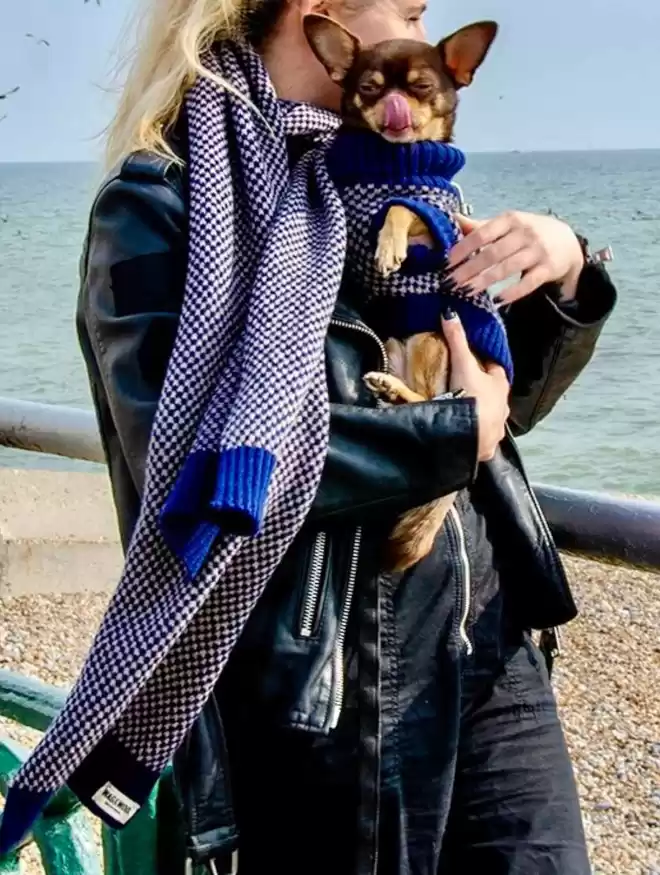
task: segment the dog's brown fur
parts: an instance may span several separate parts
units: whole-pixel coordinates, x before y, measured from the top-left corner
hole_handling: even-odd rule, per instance
[[[461,29],[434,46],[414,40],[392,40],[364,47],[356,37],[336,22],[324,16],[308,15],[303,25],[311,47],[334,81],[342,87],[342,116],[345,125],[370,129],[393,142],[452,141],[458,103],[458,90],[471,83],[476,70],[484,60],[498,29],[494,22],[480,22]],[[393,404],[421,402],[446,392],[449,384],[449,354],[441,333],[423,333],[401,342],[390,338],[386,344],[390,360],[390,373],[367,373],[364,381],[376,395]],[[454,493],[405,514],[399,519],[390,537],[387,558],[389,569],[402,571],[414,565],[428,554],[455,498]],[[433,245],[428,230],[418,216],[403,206],[394,206],[388,212],[379,235],[376,253],[377,266],[383,275],[397,271],[406,259],[411,242]],[[385,126],[387,100],[393,93],[403,95],[409,106],[411,125],[403,131],[389,132]]]
[[[391,339],[386,343],[391,373],[385,374],[375,372],[367,374],[364,379],[369,388],[377,395],[394,404],[420,402],[436,396],[446,391],[449,377],[449,356],[447,347],[440,335],[433,333],[421,333],[402,341]],[[451,494],[404,514],[398,521],[390,535],[386,559],[387,565],[391,570],[402,571],[412,566],[431,551],[437,534],[454,502],[455,494]]]

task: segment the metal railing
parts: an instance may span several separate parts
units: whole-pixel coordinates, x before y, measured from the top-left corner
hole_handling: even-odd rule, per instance
[[[31,402],[0,397],[0,446],[94,462],[105,462],[94,413],[76,408]]]
[[[584,557],[642,569],[660,571],[660,502],[643,500],[537,484],[534,490],[560,549]],[[104,456],[94,414],[80,409],[0,398],[0,445],[30,451],[95,462],[104,462]]]
[[[534,488],[558,547],[564,551],[594,560],[645,570],[660,572],[660,502],[537,484]]]

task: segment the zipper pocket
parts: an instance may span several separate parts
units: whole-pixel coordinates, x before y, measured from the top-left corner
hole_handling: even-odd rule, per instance
[[[319,532],[316,537],[312,548],[308,578],[305,587],[300,615],[299,630],[299,635],[304,638],[310,638],[315,630],[317,624],[321,592],[322,594],[327,538],[327,533]]]
[[[339,620],[333,656],[333,673],[334,681],[330,707],[329,729],[335,729],[339,722],[343,705],[344,693],[344,662],[345,642],[356,585],[360,549],[362,537],[362,528],[358,527],[355,531],[351,552],[349,569],[343,604]]]
[[[458,545],[459,559],[462,572],[462,607],[459,628],[459,635],[468,656],[472,655],[473,647],[467,632],[467,624],[469,616],[471,603],[471,571],[464,532],[457,509],[452,506],[448,514],[455,532]]]

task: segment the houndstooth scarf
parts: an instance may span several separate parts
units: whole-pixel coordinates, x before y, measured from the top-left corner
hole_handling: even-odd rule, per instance
[[[326,169],[323,144],[337,127],[337,116],[309,106],[279,102],[258,56],[248,48],[226,45],[205,60],[210,70],[228,81],[234,90],[223,90],[207,78],[199,79],[186,100],[190,135],[190,234],[187,284],[180,325],[153,428],[141,514],[128,552],[122,578],[66,705],[14,781],[7,798],[0,833],[0,852],[9,849],[25,834],[51,795],[66,782],[92,811],[114,827],[122,826],[136,813],[209,696],[257,599],[304,521],[318,487],[327,447],[329,416],[323,344],[342,276],[346,239],[344,210]],[[290,169],[286,139],[293,135],[310,135],[320,147],[311,149]]]

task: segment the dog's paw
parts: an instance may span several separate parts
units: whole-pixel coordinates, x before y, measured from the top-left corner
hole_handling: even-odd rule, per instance
[[[392,403],[400,402],[404,400],[403,395],[403,391],[406,387],[399,379],[391,375],[380,372],[369,372],[363,378],[365,384],[373,394]]]
[[[382,276],[386,277],[399,270],[407,256],[408,244],[406,235],[396,235],[386,226],[379,235],[375,259],[377,270]]]

